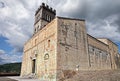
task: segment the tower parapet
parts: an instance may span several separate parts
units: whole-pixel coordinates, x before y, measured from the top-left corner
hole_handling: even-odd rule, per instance
[[[35,17],[34,30],[34,34],[38,32],[38,31],[44,27],[55,18],[56,14],[56,10],[51,7],[50,8],[47,4],[43,3],[42,3],[40,7],[39,7],[35,13]]]
[[[39,9],[43,8],[49,11],[55,15],[56,15],[56,10],[51,7],[50,8],[47,4],[43,3],[42,4],[36,11],[35,15],[37,15],[37,13],[41,10]]]

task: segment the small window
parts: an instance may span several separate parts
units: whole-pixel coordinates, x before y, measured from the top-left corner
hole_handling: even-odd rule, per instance
[[[77,23],[74,24],[77,25]]]
[[[48,20],[48,15],[46,15],[46,20]]]
[[[89,45],[89,52],[93,52],[94,49],[93,46]]]
[[[37,28],[39,30],[40,29],[39,26],[39,24]]]
[[[45,14],[45,20],[47,20],[47,14]]]
[[[35,39],[35,46],[37,43],[37,39]]]
[[[49,15],[47,15],[47,19],[49,22]]]
[[[43,13],[43,17],[45,20],[45,13]]]
[[[92,48],[92,51],[94,51],[94,48]]]
[[[49,22],[50,20],[50,15],[49,17]]]
[[[49,15],[47,15],[47,19],[49,22]]]
[[[48,40],[48,47],[50,47],[50,40]]]
[[[51,21],[51,16],[49,16],[49,21]]]
[[[51,16],[49,16],[49,21],[51,21]]]
[[[35,27],[35,32],[37,32],[37,29]]]

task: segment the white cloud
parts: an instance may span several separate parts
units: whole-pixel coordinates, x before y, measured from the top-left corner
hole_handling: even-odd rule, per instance
[[[88,22],[87,26],[88,28],[88,33],[94,36],[100,38],[98,37],[104,38],[105,37],[110,39],[114,41],[120,41],[120,32],[116,32],[118,31],[118,27],[120,27],[118,25],[114,23],[117,19],[118,21],[118,15],[112,15],[107,17],[103,20],[99,20],[98,22],[100,23],[95,22],[97,23],[94,23]]]
[[[72,0],[62,0],[62,1],[58,3],[55,7],[57,10],[57,15],[61,16],[74,17],[79,14],[79,17],[82,12],[83,14],[82,10],[83,12],[83,8],[85,5],[85,0],[84,1],[82,0],[74,0],[76,1]]]
[[[11,44],[10,45],[14,47],[15,49],[13,50],[18,50],[18,52],[20,48],[20,50],[22,49],[25,42],[25,41],[29,39],[29,38],[32,34],[33,28],[32,29],[33,25],[33,16],[31,19],[31,16],[35,15],[31,13],[30,12],[26,7],[25,9],[25,7],[20,0],[13,0],[11,1],[3,1],[3,2],[5,6],[6,7],[1,8],[0,11],[0,25],[1,23],[0,30],[0,34],[8,39],[7,42]]]
[[[14,0],[10,1],[3,1],[3,2],[5,6],[5,7],[0,9],[1,15],[1,16],[7,18],[5,17],[9,17],[9,18],[17,20],[26,19],[30,17],[29,12],[23,5],[19,0]]]
[[[5,54],[5,51],[0,49],[0,55]]]
[[[23,55],[10,54],[12,55],[8,54],[3,54],[5,55],[0,55],[0,64],[10,63],[21,62],[22,56]]]
[[[0,62],[1,64],[6,63],[16,62],[20,62],[22,58],[22,51],[25,41],[26,41],[32,36],[34,20],[34,15],[35,9],[38,7],[34,4],[38,1],[33,2],[33,0],[30,0],[30,2],[25,0],[25,1],[23,0],[23,3],[22,0],[13,0],[9,1],[9,0],[8,1],[2,0],[2,2],[3,2],[5,6],[4,7],[0,7],[0,35],[1,35],[6,38],[7,38],[6,42],[8,42],[14,49],[9,53],[5,53],[5,51],[0,51],[1,55],[0,56]],[[31,3],[35,5],[30,5]],[[30,3],[25,3],[25,2],[29,2]]]
[[[74,1],[68,0],[66,0],[66,3],[62,6],[61,7],[62,11],[64,12],[71,13],[71,11],[73,11],[78,8],[79,2],[79,0]]]
[[[120,3],[119,0],[117,0],[113,2],[113,0],[102,0],[98,1],[94,0],[61,0],[63,1],[57,0],[49,0],[48,4],[57,10],[57,15],[62,16],[72,17],[81,18],[85,18],[82,16],[85,16],[87,14],[87,22],[86,24],[88,29],[88,33],[89,33],[94,36],[99,37],[106,37],[116,41],[120,41],[120,33],[119,29],[120,25],[115,21],[120,20],[118,16],[120,16],[120,11],[119,7]],[[9,59],[7,60],[14,59],[15,61],[15,57],[20,56],[19,52],[21,52],[21,51],[26,40],[27,40],[32,36],[34,24],[34,14],[38,7],[40,6],[41,2],[44,2],[44,0],[4,0],[0,0],[0,2],[5,3],[4,4],[4,6],[0,3],[0,34],[8,39],[7,41],[14,49],[15,50],[12,50],[13,59],[12,57]],[[5,58],[9,57],[9,54],[4,54],[6,55]],[[83,12],[85,11],[87,7],[87,13]]]
[[[9,53],[5,52],[5,51],[0,49],[0,64],[11,63],[17,62],[21,62],[22,56],[21,54],[17,54],[13,52],[15,51],[13,51]]]

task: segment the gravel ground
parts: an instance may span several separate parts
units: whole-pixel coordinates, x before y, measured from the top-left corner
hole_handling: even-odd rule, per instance
[[[75,75],[71,77],[73,78],[70,77],[63,80],[64,81],[120,81],[120,70],[106,70],[102,71],[80,71]]]
[[[23,78],[22,78],[19,76],[11,76],[13,77],[9,76],[11,77],[7,77],[18,81],[40,81],[42,80],[35,79]]]
[[[62,77],[64,78],[59,81],[120,81],[120,70],[105,70],[103,71],[79,71],[76,73],[72,72],[73,74],[73,75],[70,73],[68,71],[65,77]],[[28,79],[22,78],[18,76],[11,76],[13,77],[9,76],[11,77],[0,77],[0,81],[41,81],[43,80],[33,79]]]
[[[8,78],[6,77],[0,77],[0,81],[16,81],[18,80]]]

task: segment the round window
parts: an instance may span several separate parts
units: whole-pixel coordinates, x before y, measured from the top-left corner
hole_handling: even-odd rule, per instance
[[[47,52],[44,56],[44,60],[48,60],[49,58],[49,54]]]

